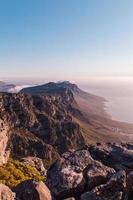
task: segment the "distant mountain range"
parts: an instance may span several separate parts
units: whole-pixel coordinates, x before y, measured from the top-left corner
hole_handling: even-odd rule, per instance
[[[14,84],[8,84],[2,81],[0,81],[0,92],[8,92],[16,87]]]

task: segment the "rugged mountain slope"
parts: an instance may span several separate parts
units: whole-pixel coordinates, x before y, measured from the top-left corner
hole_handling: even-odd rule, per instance
[[[0,193],[7,199],[12,200],[16,198],[21,200],[34,199],[34,200],[47,199],[63,200],[67,198],[78,200],[133,200],[133,143],[124,143],[127,141],[132,141],[133,126],[125,123],[113,121],[104,110],[104,99],[87,93],[81,90],[75,85],[67,82],[61,83],[49,83],[45,85],[24,89],[19,94],[0,93],[0,175],[2,179],[16,193],[14,194],[5,186],[1,184]],[[48,187],[42,182],[37,181],[41,179],[36,180],[34,171],[31,170],[31,166],[26,167],[26,163],[30,163],[37,169],[36,173],[43,179],[43,174],[38,174],[42,166],[45,173],[44,162],[48,167],[53,160],[57,160],[49,168],[47,175],[46,183]],[[123,140],[123,144],[106,143],[88,144],[100,141],[112,141],[119,142]],[[34,177],[33,180],[28,180],[30,177]],[[3,164],[9,159],[6,165]],[[16,183],[11,183],[13,179]],[[20,161],[14,161],[15,158]],[[18,186],[18,182],[21,182]]]
[[[58,153],[60,154],[72,148],[76,149],[82,147],[85,143],[108,142],[129,142],[133,141],[133,125],[113,121],[104,110],[104,99],[87,93],[78,88],[77,85],[66,82],[61,83],[50,83],[40,86],[23,89],[19,94],[0,93],[0,119],[1,137],[2,139],[4,134],[5,141],[1,143],[1,149],[3,149],[3,153],[1,153],[1,158],[6,160],[9,152],[8,147],[11,151],[12,157],[19,158],[29,156],[37,156],[43,159],[53,160],[58,157]]]
[[[9,129],[7,138],[9,138],[8,145],[9,149],[11,149],[11,153],[13,157],[36,156],[45,159],[53,159],[57,157],[57,153],[62,153],[66,151],[71,148],[79,148],[84,144],[84,140],[82,135],[78,124],[74,122],[72,116],[71,112],[78,112],[72,105],[76,105],[72,94],[69,90],[65,90],[60,95],[56,96],[32,95],[22,94],[18,94],[0,93],[0,118],[2,122],[7,124]]]
[[[106,113],[104,109],[104,105],[105,99],[101,97],[96,96],[83,91],[76,85],[69,82],[62,82],[56,83],[53,82],[39,86],[32,87],[21,90],[21,93],[33,94],[46,95],[56,96],[61,94],[62,93],[66,90],[68,90],[72,93],[76,103],[73,107],[77,109],[77,113],[75,109],[73,113],[72,112],[73,119],[77,123],[79,124],[82,132],[82,134],[87,142],[91,143],[96,142],[124,142],[122,141],[128,142],[133,141],[133,125],[127,123],[119,122],[112,120],[110,115]]]

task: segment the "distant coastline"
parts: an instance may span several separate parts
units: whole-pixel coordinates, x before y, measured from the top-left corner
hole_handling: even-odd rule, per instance
[[[105,106],[105,111],[110,115],[113,120],[117,120],[117,121],[129,123],[133,124],[133,105],[132,107],[133,101],[133,81],[130,80],[129,82],[118,82],[114,83],[103,81],[102,83],[100,82],[91,81],[89,82],[85,85],[82,85],[80,86],[88,92],[105,98],[107,100],[104,102]]]

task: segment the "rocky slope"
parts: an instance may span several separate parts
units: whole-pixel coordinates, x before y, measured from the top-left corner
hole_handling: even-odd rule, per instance
[[[40,86],[24,89],[19,94],[0,93],[0,184],[0,199],[3,200],[53,200],[107,200],[133,200],[133,142],[133,126],[124,123],[113,121],[104,110],[104,99],[87,93],[81,90],[74,84],[67,82],[61,83],[50,83]],[[3,185],[5,182],[7,186]]]
[[[57,158],[61,154],[71,149],[77,149],[88,143],[105,142],[128,142],[133,141],[133,125],[118,122],[111,120],[109,116],[105,113],[103,105],[105,100],[102,98],[87,93],[78,88],[77,85],[66,82],[61,83],[49,83],[44,85],[23,89],[19,94],[0,93],[0,115],[1,141],[0,145],[1,151],[0,155],[1,157],[1,162],[5,163],[9,155],[13,158],[18,159],[29,156],[38,157],[45,160],[49,160],[50,163]]]
[[[46,185],[41,181],[27,180],[21,183],[11,190],[7,187],[3,185],[0,185],[0,194],[4,195],[2,196],[1,200],[15,200],[15,196],[17,200],[54,200],[133,200],[133,144],[122,144],[120,145],[112,143],[107,144],[87,145],[82,148],[78,150],[72,150],[65,153],[54,163],[51,166],[48,171],[47,176]]]
[[[71,92],[77,105],[72,105],[71,108],[71,113],[73,117],[73,120],[80,125],[81,130],[82,134],[85,139],[85,141],[89,143],[102,142],[124,142],[122,141],[128,142],[133,141],[133,125],[127,123],[119,122],[112,120],[110,116],[105,112],[104,107],[105,99],[92,94],[90,94],[82,90],[75,84],[65,81],[67,82],[61,82],[57,83],[51,82],[47,84],[42,85],[33,87],[25,88],[21,91],[21,93],[43,95],[58,96],[68,90]],[[73,108],[73,113],[72,111]]]
[[[94,145],[89,145],[79,150],[75,151],[70,151],[63,154],[60,159],[55,162],[49,169],[46,184],[50,189],[54,198],[58,200],[62,200],[68,198],[73,197],[77,200],[125,200],[129,200],[133,199],[133,144],[122,145],[114,144],[100,144],[93,146]]]
[[[85,144],[84,139],[81,133],[79,125],[73,121],[72,112],[78,112],[76,107],[76,103],[71,92],[69,90],[65,90],[56,96],[37,95],[17,94],[1,93],[0,96],[0,118],[3,123],[7,124],[8,128],[8,146],[11,151],[12,157],[16,158],[30,156],[37,156],[43,159],[47,159],[52,160],[58,156],[58,152],[60,154],[66,151],[71,148],[78,148]]]

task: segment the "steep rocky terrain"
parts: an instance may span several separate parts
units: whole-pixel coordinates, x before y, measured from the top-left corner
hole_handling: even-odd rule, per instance
[[[3,200],[53,200],[119,200],[133,200],[133,125],[115,121],[104,111],[104,103],[105,99],[85,92],[78,88],[77,85],[66,82],[62,83],[49,83],[44,85],[24,89],[17,94],[4,93],[0,93],[0,184],[0,199]]]
[[[122,145],[114,144],[100,144],[93,146],[94,145],[89,145],[79,150],[75,151],[70,151],[63,154],[60,159],[57,160],[49,169],[46,184],[50,189],[55,199],[60,200],[73,197],[77,200],[129,200],[133,199],[133,144]]]
[[[65,90],[59,94],[61,95],[53,96],[39,95],[17,94],[1,93],[0,96],[0,111],[1,109],[0,118],[2,122],[7,124],[9,129],[8,134],[9,141],[8,142],[8,146],[11,151],[11,155],[15,158],[23,157],[28,156],[37,156],[43,159],[47,159],[52,160],[58,156],[58,153],[62,153],[66,151],[71,148],[78,148],[85,144],[84,139],[81,133],[78,123],[74,122],[72,116],[71,112],[78,112],[75,101],[72,94],[69,90]]]
[[[67,82],[61,82],[57,83],[51,82],[47,84],[42,85],[33,87],[25,88],[20,93],[33,94],[57,96],[58,96],[63,93],[64,93],[65,90],[69,90],[72,94],[76,102],[76,106],[72,105],[71,113],[73,117],[73,120],[80,125],[81,131],[83,136],[88,143],[103,142],[124,142],[122,141],[128,142],[133,141],[133,125],[131,124],[115,121],[111,119],[111,116],[105,112],[104,105],[104,104],[106,100],[104,98],[96,96],[97,95],[90,94],[82,90],[75,84],[65,81]]]
[[[99,142],[129,142],[133,141],[133,125],[119,122],[111,120],[110,116],[104,111],[104,99],[85,92],[78,88],[77,85],[68,82],[58,83],[51,83],[53,82],[44,85],[24,89],[17,94],[4,93],[0,93],[0,110],[1,146],[2,153],[0,154],[3,161],[7,159],[10,152],[10,156],[16,159],[28,156],[36,156],[42,159],[49,160],[50,163],[57,158],[61,154],[70,149],[77,149],[88,143],[89,144]]]

